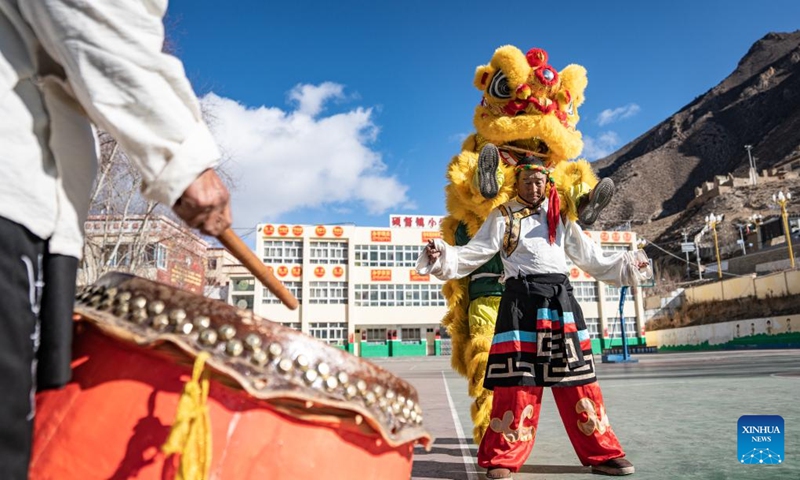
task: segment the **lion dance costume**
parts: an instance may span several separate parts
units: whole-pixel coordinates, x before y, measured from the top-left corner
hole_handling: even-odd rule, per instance
[[[483,97],[476,109],[473,123],[477,131],[466,139],[459,154],[452,159],[447,172],[446,199],[448,214],[442,225],[443,240],[453,245],[464,245],[476,233],[491,211],[515,196],[515,164],[522,155],[532,155],[544,159],[551,171],[550,203],[559,207],[551,209],[554,215],[560,213],[588,224],[592,224],[613,193],[613,182],[606,178],[600,183],[586,160],[568,161],[579,155],[583,147],[581,133],[575,128],[579,118],[577,109],[583,102],[587,83],[586,70],[578,65],[569,65],[559,72],[549,65],[547,52],[535,48],[525,53],[512,46],[503,46],[497,50],[488,64],[478,67],[474,79],[474,85],[483,92]],[[442,321],[452,339],[452,367],[468,379],[469,395],[476,399],[472,406],[473,438],[478,444],[489,423],[492,393],[482,386],[503,285],[499,281],[503,267],[498,255],[465,279],[447,281],[443,291],[448,303],[448,311]]]

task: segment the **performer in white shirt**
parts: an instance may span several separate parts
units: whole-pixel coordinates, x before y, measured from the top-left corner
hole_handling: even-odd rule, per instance
[[[478,454],[478,464],[487,470],[487,479],[507,479],[523,465],[533,447],[541,403],[542,387],[551,387],[565,427],[581,463],[592,466],[593,473],[626,475],[634,472],[608,422],[600,388],[597,384],[590,340],[579,304],[574,298],[567,274],[567,256],[579,267],[599,280],[618,285],[637,285],[652,274],[647,257],[631,251],[605,256],[597,244],[587,237],[576,223],[548,210],[547,189],[555,189],[550,173],[536,157],[525,157],[518,167],[518,197],[492,212],[478,232],[466,246],[454,247],[438,239],[429,242],[419,259],[417,269],[421,273],[429,273],[443,280],[462,278],[500,252],[504,270],[505,291],[502,296],[483,386],[494,391],[490,427],[482,439]]]
[[[92,124],[110,133],[141,172],[146,197],[172,207],[185,222],[207,234],[218,235],[231,225],[229,192],[213,169],[220,157],[180,61],[162,51],[164,32],[162,19],[167,7],[167,0],[0,0],[0,243],[0,476],[4,480],[28,479],[35,391],[64,385],[70,378],[72,318],[77,264],[82,253],[83,227],[89,209],[89,195],[98,167]]]

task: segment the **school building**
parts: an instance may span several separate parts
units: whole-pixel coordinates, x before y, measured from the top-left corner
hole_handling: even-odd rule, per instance
[[[298,330],[363,357],[436,355],[449,353],[449,340],[440,322],[446,311],[446,303],[441,291],[443,283],[434,277],[417,274],[414,268],[421,249],[429,239],[439,237],[440,216],[392,215],[387,227],[366,227],[351,225],[318,225],[262,224],[257,227],[256,253],[275,275],[299,300],[300,306],[295,312],[288,309],[240,265],[226,265],[224,269],[228,280],[227,301],[241,308],[251,309],[255,314]],[[600,283],[571,264],[569,273],[576,297],[582,306],[595,352],[621,344],[619,313],[619,289]],[[641,289],[630,289],[624,303],[625,332],[629,345],[644,345],[644,313]],[[636,249],[635,232],[586,232],[607,251]]]

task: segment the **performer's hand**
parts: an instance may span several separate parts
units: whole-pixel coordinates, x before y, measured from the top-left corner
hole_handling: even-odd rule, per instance
[[[184,192],[173,207],[174,212],[191,227],[199,229],[203,233],[216,236],[231,226],[232,221],[229,201],[230,197],[228,190],[214,170],[210,169],[202,173]]]
[[[437,248],[433,240],[429,240],[425,250],[428,257],[431,263],[435,263],[437,259],[441,256],[441,252]]]
[[[642,270],[646,268],[650,265],[650,262],[648,260],[644,260],[642,261],[637,261],[636,265],[639,270]]]

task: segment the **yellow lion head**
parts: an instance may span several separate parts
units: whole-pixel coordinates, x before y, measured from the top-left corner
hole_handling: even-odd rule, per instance
[[[517,47],[506,45],[496,50],[489,64],[478,67],[474,79],[474,85],[483,92],[482,101],[475,111],[474,124],[480,137],[479,143],[489,142],[499,146],[506,145],[546,155],[549,164],[553,165],[578,156],[583,148],[582,135],[575,127],[579,120],[578,107],[584,102],[584,92],[588,83],[585,68],[574,64],[568,66],[559,72],[549,65],[547,53],[543,49],[534,48],[523,54]]]

